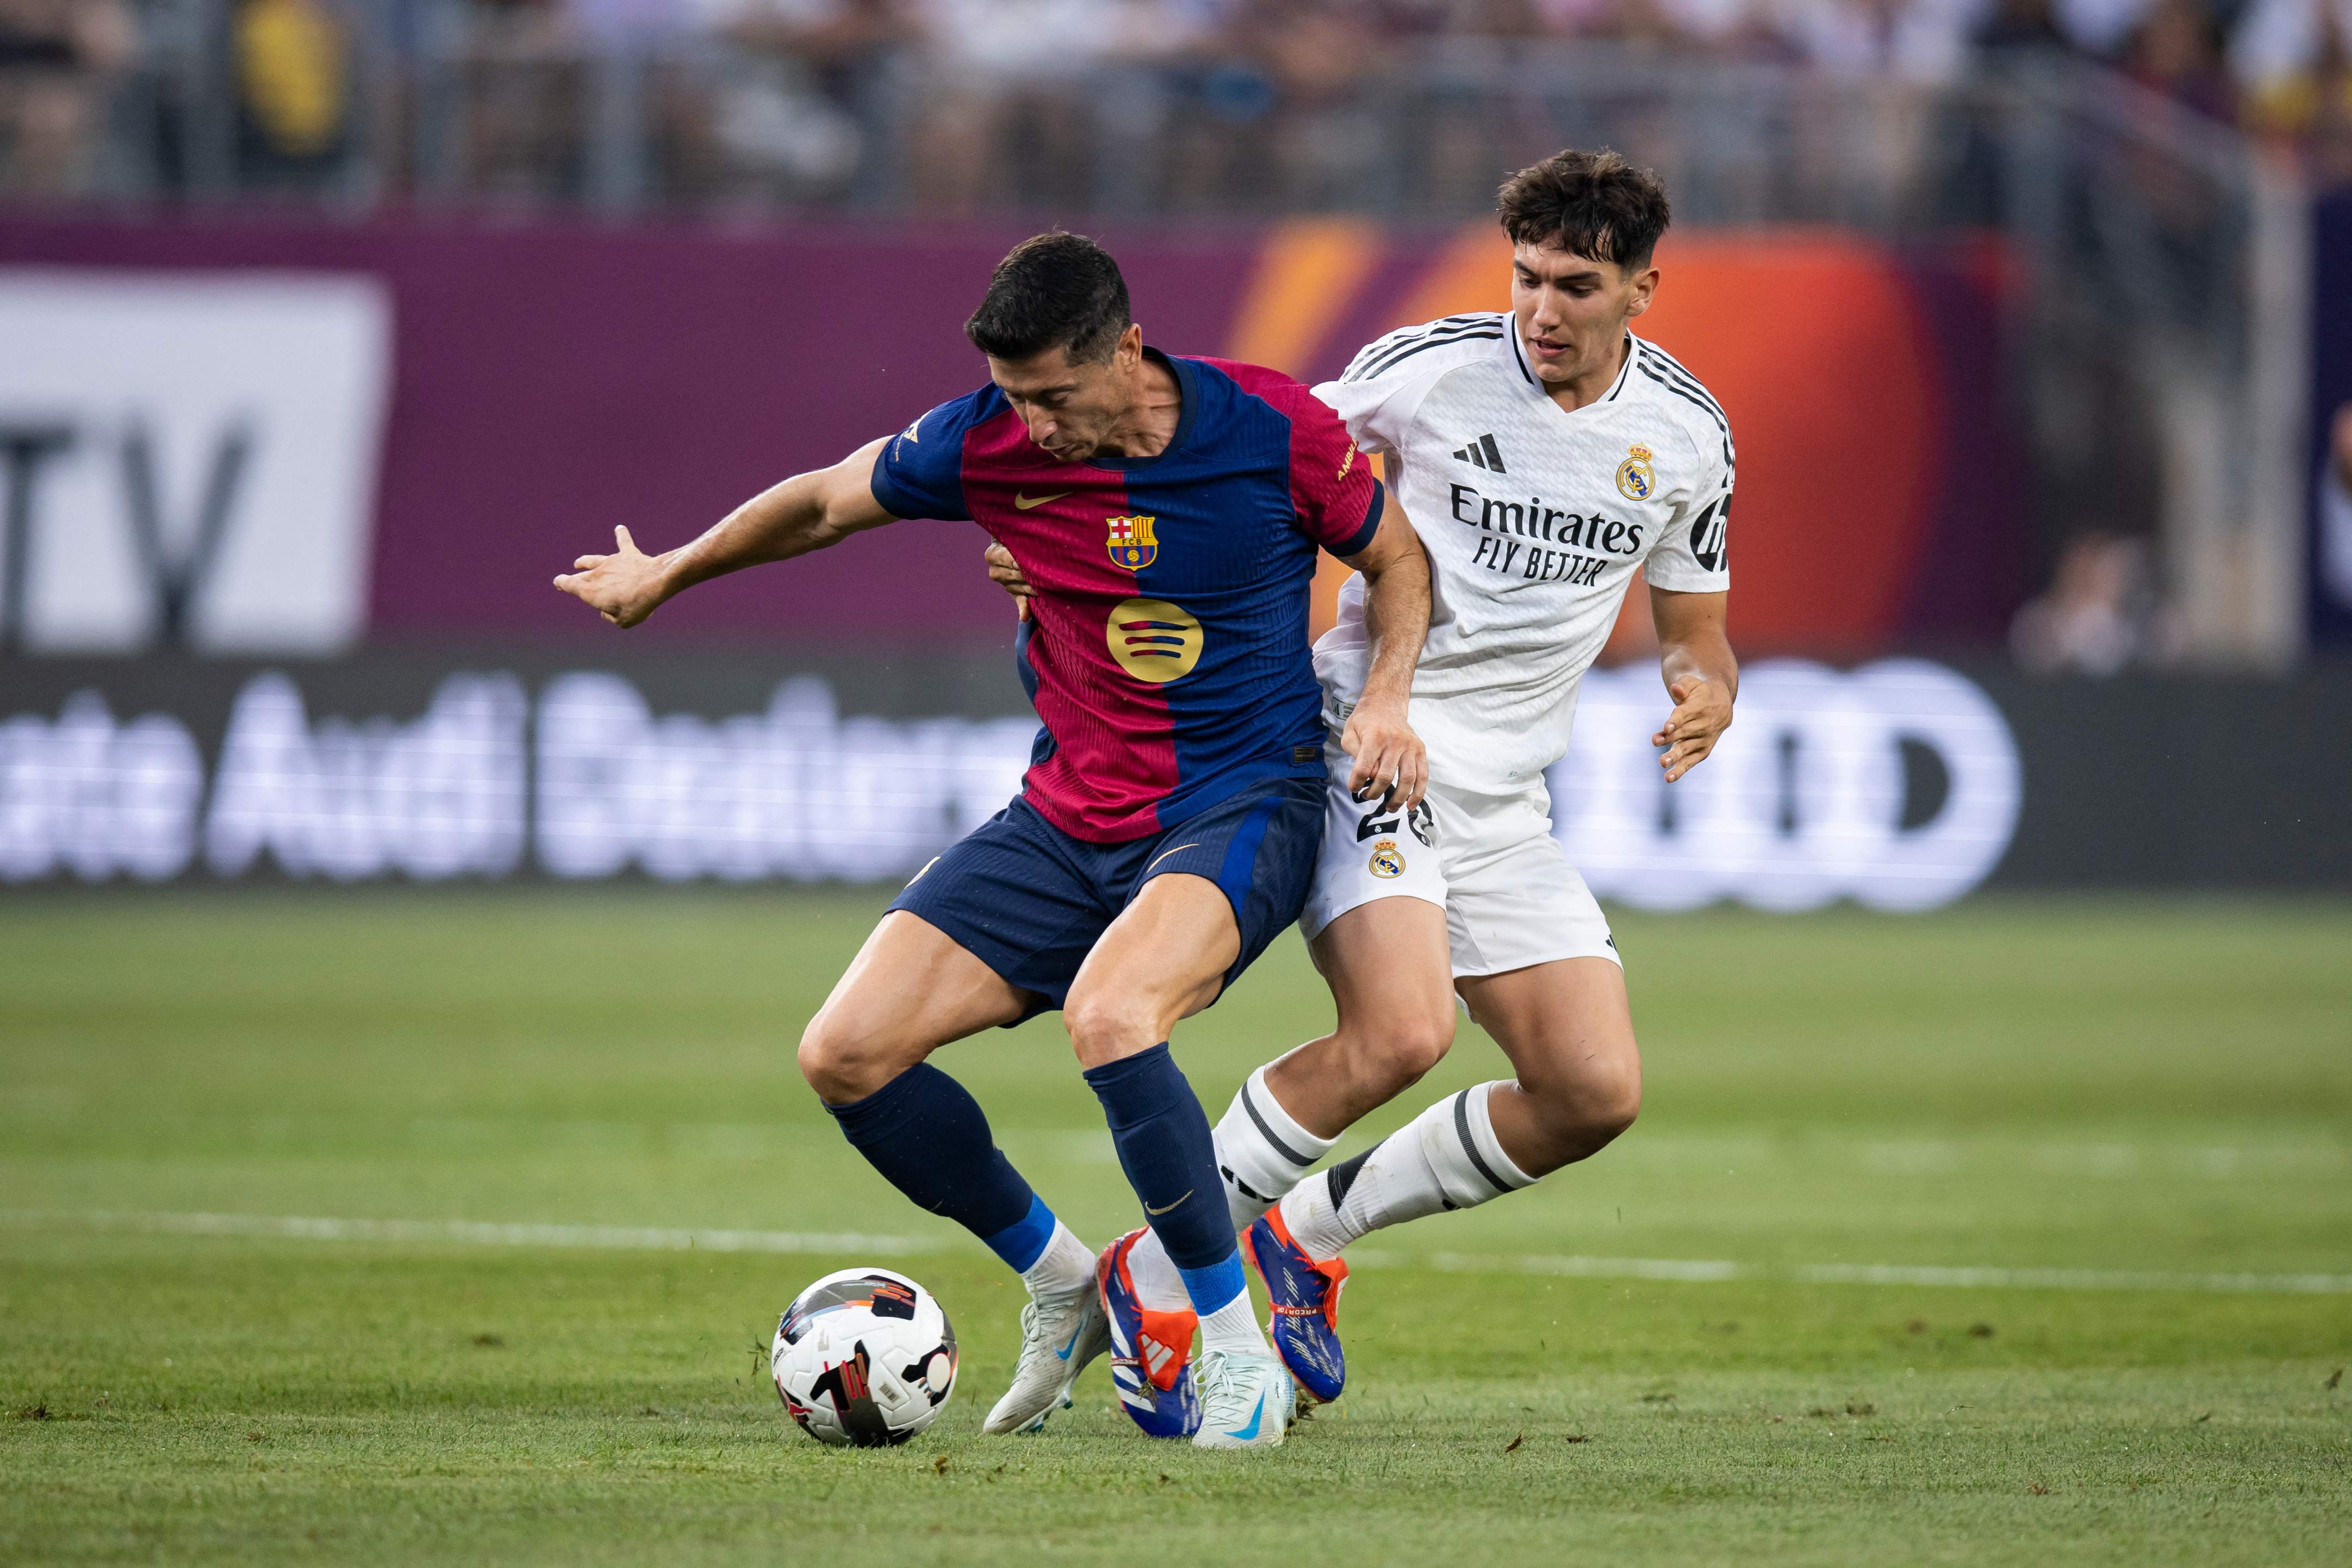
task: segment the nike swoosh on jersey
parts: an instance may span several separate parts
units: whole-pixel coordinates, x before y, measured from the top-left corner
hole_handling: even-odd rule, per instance
[[[1074,492],[1059,492],[1055,494],[1031,499],[1015,492],[1014,503],[1016,510],[1028,510],[1063,498]]]
[[[1147,1214],[1156,1216],[1171,1212],[1192,1195],[1192,1190],[1189,1191],[1167,1205],[1154,1207],[1147,1204]]]

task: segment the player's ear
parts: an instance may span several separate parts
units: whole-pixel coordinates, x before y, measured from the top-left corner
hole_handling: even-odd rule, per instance
[[[1654,265],[1641,270],[1632,279],[1632,296],[1628,318],[1643,314],[1651,305],[1659,279],[1659,271]]]
[[[1122,372],[1132,371],[1139,364],[1142,353],[1143,335],[1139,323],[1130,322],[1122,334],[1115,350],[1115,362]]]

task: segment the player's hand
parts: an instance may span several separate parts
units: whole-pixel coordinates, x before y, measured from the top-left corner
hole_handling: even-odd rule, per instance
[[[2333,418],[2330,447],[2337,481],[2347,493],[2352,493],[2352,403],[2347,403],[2336,410]]]
[[[1664,748],[1659,760],[1667,782],[1675,782],[1708,755],[1733,720],[1732,697],[1717,682],[1688,675],[1670,684],[1668,692],[1676,704],[1662,729],[1651,737],[1652,745]]]
[[[626,527],[615,527],[616,551],[612,554],[578,556],[573,573],[554,577],[554,586],[593,606],[610,623],[625,629],[644,621],[668,596],[664,579],[665,558],[646,555],[637,549]]]
[[[1349,716],[1342,734],[1341,746],[1354,761],[1349,778],[1351,795],[1359,803],[1379,795],[1384,810],[1409,809],[1423,801],[1429,780],[1424,744],[1407,722],[1404,700],[1375,700],[1360,704]]]
[[[990,579],[1015,599],[1019,619],[1027,620],[1030,613],[1029,600],[1035,593],[1010,552],[1002,542],[992,542],[983,553]]]

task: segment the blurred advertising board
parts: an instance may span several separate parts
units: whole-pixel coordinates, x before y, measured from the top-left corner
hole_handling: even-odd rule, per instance
[[[2343,189],[2315,205],[2315,258],[2310,508],[2313,522],[2306,568],[2310,590],[2312,641],[2317,648],[2352,649],[2352,488],[2333,451],[2336,421],[2352,416],[2352,189]]]
[[[902,880],[1015,792],[1036,729],[1012,680],[908,661],[839,660],[814,669],[761,658],[681,654],[606,664],[537,654],[498,659],[384,654],[310,665],[182,660],[0,661],[0,881],[25,888],[78,882],[555,879],[814,882]],[[1654,910],[1728,901],[1791,911],[1847,900],[1890,911],[1937,908],[1983,886],[2352,887],[2352,683],[2326,678],[2233,685],[2172,679],[2039,683],[1906,658],[1847,668],[1767,658],[1745,669],[1738,721],[1714,758],[1676,786],[1662,784],[1646,738],[1665,706],[1654,670],[1630,668],[1588,677],[1570,754],[1550,777],[1555,819],[1569,853],[1603,898]],[[2277,768],[2265,760],[2285,732],[2321,737],[2308,767]]]
[[[16,547],[0,564],[0,637],[53,653],[184,646],[206,653],[320,654],[363,643],[508,643],[576,634],[581,611],[547,590],[548,577],[626,524],[647,549],[668,548],[784,475],[829,463],[985,379],[961,325],[1017,229],[824,224],[745,230],[383,220],[334,225],[257,216],[130,223],[9,215],[0,224],[0,501]],[[1747,647],[1864,659],[1895,648],[1998,642],[2032,572],[2034,490],[2000,397],[2005,268],[1986,247],[1912,248],[1831,230],[1673,233],[1658,254],[1665,283],[1639,326],[1696,371],[1732,416],[1740,450],[1741,631]],[[1337,374],[1363,343],[1397,325],[1507,304],[1507,245],[1493,224],[1432,231],[1324,219],[1108,233],[1150,340],[1171,351],[1264,363],[1311,381]],[[915,523],[859,537],[791,569],[707,585],[637,636],[674,644],[837,642],[917,647],[1000,632],[1004,606],[975,571],[981,536],[969,526]]]
[[[387,291],[370,276],[245,272],[204,274],[0,268],[0,640],[30,652],[133,651],[161,643],[220,653],[331,654],[359,643],[367,628],[366,589],[384,417],[390,389],[391,307]]]

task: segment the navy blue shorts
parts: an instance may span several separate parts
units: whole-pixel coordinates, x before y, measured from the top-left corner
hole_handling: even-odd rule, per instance
[[[1319,778],[1275,778],[1251,786],[1152,837],[1108,846],[1080,840],[1054,826],[1022,796],[937,858],[913,879],[892,904],[939,928],[1011,984],[1036,998],[1024,1017],[1062,1006],[1077,971],[1102,934],[1153,877],[1181,871],[1215,881],[1234,908],[1240,933],[1240,954],[1224,979],[1228,985],[1298,916],[1310,887],[1323,832],[1325,784]]]

